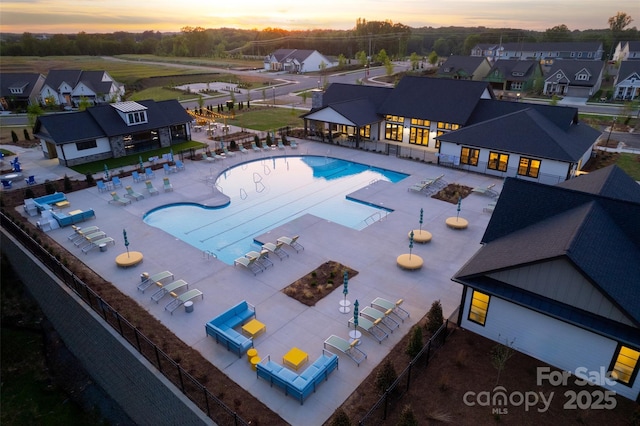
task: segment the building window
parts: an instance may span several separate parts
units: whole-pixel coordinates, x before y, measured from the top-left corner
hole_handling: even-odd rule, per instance
[[[489,304],[490,296],[486,294],[480,292],[476,290],[473,290],[471,302],[468,319],[473,322],[477,323],[483,326],[485,325],[488,308]]]
[[[460,158],[461,164],[466,164],[474,166],[478,166],[479,153],[479,149],[470,148],[466,147],[462,147],[461,152]]]
[[[90,141],[83,142],[77,143],[76,144],[76,148],[78,151],[95,148],[97,147],[97,142],[94,140]]]
[[[521,81],[515,81],[511,83],[511,90],[522,90],[523,88],[523,82]]]
[[[457,130],[461,127],[457,124],[443,122],[439,122],[437,123],[437,127],[438,129],[453,130]]]
[[[385,118],[386,121],[391,122],[399,123],[404,124],[404,117],[392,115],[386,115]]]
[[[387,140],[402,141],[403,135],[403,126],[401,125],[390,123],[386,123],[385,128],[385,137]]]
[[[610,369],[612,378],[617,381],[630,386],[633,382],[639,370],[639,364],[640,352],[624,345],[619,345],[615,355],[614,360]]]
[[[533,159],[521,157],[519,163],[518,171],[518,175],[531,177],[533,178],[537,178],[539,174],[540,164],[540,160]]]
[[[509,156],[508,154],[499,153],[495,152],[490,152],[489,156],[488,169],[495,170],[505,172],[507,171],[507,167]]]
[[[428,146],[429,136],[429,129],[422,128],[416,127],[411,127],[410,132],[410,136],[409,143],[413,144],[422,145]]]
[[[424,127],[429,127],[430,125],[430,120],[417,119],[413,118],[411,120],[411,125],[419,126]]]

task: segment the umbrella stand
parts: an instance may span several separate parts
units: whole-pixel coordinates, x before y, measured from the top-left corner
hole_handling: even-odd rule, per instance
[[[344,299],[339,302],[340,306],[339,311],[344,314],[351,312],[349,307],[351,303],[351,302],[347,300],[348,288],[348,272],[344,271],[343,285],[343,289]]]

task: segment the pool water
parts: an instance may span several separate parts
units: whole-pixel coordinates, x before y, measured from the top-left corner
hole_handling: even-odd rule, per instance
[[[276,157],[240,164],[223,172],[216,181],[216,188],[231,198],[227,206],[213,208],[194,203],[181,203],[163,206],[152,210],[144,216],[144,223],[159,228],[205,252],[211,253],[226,264],[233,264],[234,259],[259,248],[253,238],[305,214],[310,214],[347,227],[360,230],[374,222],[376,218],[383,217],[390,211],[381,206],[373,206],[347,199],[347,195],[378,180],[398,182],[408,175],[329,157],[312,156]]]

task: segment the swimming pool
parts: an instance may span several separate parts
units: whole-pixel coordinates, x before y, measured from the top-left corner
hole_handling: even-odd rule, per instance
[[[159,207],[148,212],[143,219],[149,225],[159,228],[205,252],[213,253],[219,260],[232,265],[234,260],[257,247],[253,238],[305,214],[310,214],[355,229],[363,229],[373,222],[370,218],[383,215],[391,210],[378,206],[369,205],[347,199],[347,195],[378,180],[397,182],[409,176],[405,174],[329,157],[311,156],[291,157],[274,157],[241,164],[226,170],[217,178],[216,187],[231,199],[228,205],[214,208],[194,203],[179,203]]]

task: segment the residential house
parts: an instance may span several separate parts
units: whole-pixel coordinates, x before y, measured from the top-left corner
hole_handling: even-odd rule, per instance
[[[554,95],[587,98],[594,96],[601,86],[605,65],[605,61],[588,61],[576,60],[574,61],[558,61],[554,62],[549,71],[545,76],[543,92],[546,95]]]
[[[556,60],[563,59],[568,59],[602,61],[604,52],[602,43],[597,41],[590,42],[535,42],[519,43],[477,44],[471,51],[471,56],[483,56],[492,62],[501,59],[536,60],[540,62],[544,67],[553,64]]]
[[[487,74],[484,80],[490,82],[496,96],[504,96],[517,98],[524,93],[531,92],[537,83],[541,89],[542,87],[543,76],[541,67],[538,61],[534,60],[528,60],[500,59],[495,62],[493,66]]]
[[[38,73],[0,73],[0,110],[6,111],[13,110],[24,110],[29,106],[38,104],[40,91],[44,83],[45,79],[43,75]]]
[[[488,60],[483,57],[475,57],[454,55],[447,58],[445,62],[440,66],[436,74],[436,77],[441,78],[448,78],[466,80],[474,80],[478,81],[483,79],[489,72],[491,66]]]
[[[640,401],[640,278],[640,186],[615,165],[553,186],[510,178],[506,180],[481,242],[481,247],[451,279],[463,286],[458,322],[462,328],[500,343],[564,371],[571,372],[631,400]]]
[[[601,133],[578,122],[578,110],[572,107],[544,105],[496,100],[489,82],[406,76],[393,88],[332,83],[324,93],[317,91],[318,99],[313,101],[311,111],[302,115],[306,134],[331,143],[349,144],[359,148],[364,144],[366,148],[392,155],[409,157],[496,176],[518,176],[547,183],[555,183],[575,176],[589,159],[594,145]]]
[[[612,58],[615,61],[640,60],[640,41],[620,41],[617,45]]]
[[[70,166],[110,158],[115,158],[169,146],[175,143],[189,140],[191,136],[190,125],[192,118],[176,99],[158,102],[150,100],[136,102],[128,101],[94,106],[80,112],[43,115],[38,118],[34,130],[34,136],[40,139],[45,158],[58,158],[61,165]]]
[[[450,165],[470,171],[502,177],[516,177],[548,184],[553,184],[575,177],[590,158],[594,147],[601,133],[589,126],[578,122],[578,108],[489,100],[482,100],[464,128],[438,137],[440,148],[438,156],[439,164]]]
[[[317,72],[324,67],[329,68],[335,65],[330,59],[315,50],[295,49],[279,49],[264,58],[264,69],[267,71],[284,71],[290,73],[298,73]]]
[[[101,103],[120,102],[125,93],[125,89],[123,85],[113,80],[111,76],[105,71],[58,70],[50,70],[46,77],[45,81],[40,93],[41,102],[45,105],[59,105],[69,107],[77,107],[81,101],[85,100],[92,105],[96,105]]]
[[[616,100],[626,100],[631,101],[640,99],[640,60],[625,60],[620,63],[620,67],[617,75],[614,81],[614,96]]]

